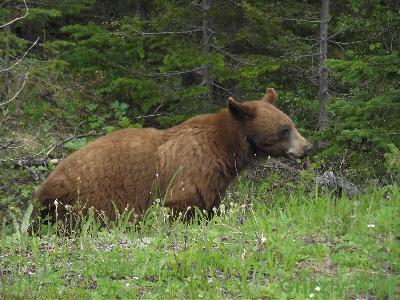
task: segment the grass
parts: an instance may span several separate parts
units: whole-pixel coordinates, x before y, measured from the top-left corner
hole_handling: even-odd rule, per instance
[[[0,298],[71,299],[131,299],[135,298],[154,299],[233,299],[237,298],[298,299],[400,299],[400,188],[395,185],[376,190],[372,189],[356,199],[336,198],[317,189],[308,194],[302,191],[281,193],[277,192],[267,197],[257,189],[242,184],[236,193],[228,193],[220,213],[207,223],[200,216],[190,224],[168,221],[164,216],[165,210],[153,207],[146,220],[140,223],[136,229],[125,222],[99,227],[93,216],[83,220],[80,232],[69,235],[62,233],[59,226],[44,226],[39,233],[28,235],[26,231],[28,212],[21,224],[15,222],[12,234],[9,227],[4,227],[0,240]]]

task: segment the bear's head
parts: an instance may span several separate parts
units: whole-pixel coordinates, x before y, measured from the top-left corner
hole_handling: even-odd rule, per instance
[[[236,121],[238,121],[246,137],[256,152],[273,156],[285,156],[291,159],[296,159],[305,157],[310,153],[312,146],[298,131],[293,122],[287,115],[275,107],[277,95],[274,89],[268,88],[264,97],[258,101],[251,101],[243,103],[237,101],[231,97],[228,100],[228,107],[230,112]]]

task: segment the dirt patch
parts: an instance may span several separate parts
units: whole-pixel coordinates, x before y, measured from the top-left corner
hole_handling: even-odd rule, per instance
[[[335,263],[330,259],[326,258],[320,261],[313,259],[301,261],[297,263],[297,267],[299,271],[304,270],[310,270],[314,272],[329,276],[335,276],[337,273],[337,267]]]

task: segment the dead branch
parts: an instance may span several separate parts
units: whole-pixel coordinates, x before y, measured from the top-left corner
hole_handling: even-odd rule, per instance
[[[134,31],[138,34],[137,35],[143,36],[160,35],[180,34],[185,34],[197,32],[205,30],[202,28],[197,28],[195,29],[183,31],[173,31],[155,32],[148,32]]]
[[[169,115],[166,113],[154,113],[152,114],[146,115],[133,117],[133,119],[142,119],[161,116],[165,115]]]
[[[71,140],[85,137],[94,136],[101,136],[106,134],[104,133],[88,132],[90,133],[76,135],[69,137],[65,139],[53,146],[47,151],[45,155],[41,160],[43,160],[47,159],[51,152],[52,152]]]
[[[223,87],[219,85],[214,82],[213,81],[212,85],[222,90],[235,97],[235,98],[239,98],[241,97],[237,97],[234,93]]]
[[[0,165],[4,165],[14,167],[24,167],[28,168],[34,166],[47,165],[50,163],[54,165],[60,163],[63,158],[49,158],[49,155],[56,149],[60,147],[69,141],[74,139],[86,137],[91,136],[101,136],[106,134],[104,133],[91,132],[83,134],[75,135],[64,139],[60,142],[52,146],[46,153],[43,157],[36,157],[28,156],[20,158],[14,159],[0,159]],[[0,145],[1,146],[7,146],[5,145]]]
[[[142,75],[150,77],[155,77],[160,76],[164,77],[175,76],[189,73],[197,71],[204,69],[204,66],[200,67],[198,67],[190,70],[178,71],[164,72],[148,74],[142,74]]]
[[[33,47],[36,45],[40,38],[38,37],[32,44],[28,49],[14,64],[7,68],[0,70],[0,73],[5,72],[10,70],[20,63],[21,63],[21,62]]]
[[[250,63],[244,60],[242,60],[233,55],[228,53],[222,49],[213,45],[211,45],[211,49],[212,48],[223,54],[228,57],[244,65],[254,66],[257,64]]]
[[[328,42],[333,43],[341,47],[343,45],[347,45],[363,43],[374,40],[375,39],[387,31],[388,30],[381,30],[381,31],[374,35],[362,40],[353,41],[349,42],[342,42],[333,40],[332,37],[333,37],[337,34],[334,34],[327,38]]]
[[[26,10],[24,15],[19,17],[17,17],[14,19],[2,25],[0,25],[0,28],[3,28],[10,25],[15,22],[24,18],[29,14],[29,6],[28,8],[27,4],[25,0],[23,0],[25,8],[25,10]]]
[[[19,148],[19,146],[14,146],[18,143],[16,141],[12,140],[11,140],[4,142],[1,140],[0,141],[0,151],[8,149],[12,149]]]
[[[28,157],[23,157],[25,158],[13,159],[1,159],[0,161],[0,165],[4,165],[14,167],[30,167],[35,166],[48,165],[49,163],[54,164],[58,164],[62,159],[39,158]]]
[[[25,86],[28,78],[29,72],[27,72],[26,71],[24,80],[19,90],[15,93],[13,97],[8,100],[4,102],[0,103],[0,106],[6,105],[6,104],[11,102],[16,99]]]
[[[308,20],[304,19],[288,18],[277,18],[285,21],[305,22],[312,23],[321,23],[321,21],[317,20]]]
[[[132,35],[135,36],[153,36],[172,35],[176,35],[187,34],[204,31],[204,29],[202,28],[196,28],[191,30],[177,31],[173,31],[153,32],[146,32],[135,30],[134,29],[135,34]],[[114,35],[126,38],[124,37],[133,36],[120,33],[114,33]]]

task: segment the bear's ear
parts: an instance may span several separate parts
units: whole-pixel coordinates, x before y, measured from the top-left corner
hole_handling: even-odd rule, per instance
[[[227,101],[229,111],[230,111],[234,118],[238,120],[251,119],[254,115],[254,109],[251,107],[243,103],[238,102],[238,101],[231,97],[229,97]]]
[[[267,88],[266,90],[266,94],[264,96],[261,101],[264,101],[273,105],[275,105],[276,99],[277,99],[277,95],[276,91],[272,88]]]

